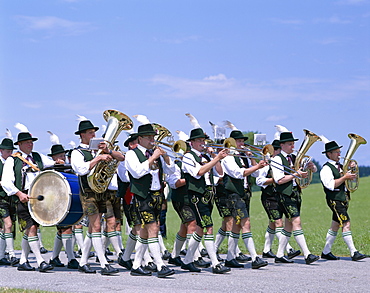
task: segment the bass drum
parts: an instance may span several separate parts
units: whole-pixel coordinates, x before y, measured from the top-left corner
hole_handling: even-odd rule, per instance
[[[83,216],[83,211],[79,194],[79,189],[78,176],[74,174],[59,172],[52,170],[48,170],[40,173],[33,181],[28,193],[31,198],[28,203],[29,210],[32,217],[36,222],[43,226],[52,226],[56,225],[63,226],[68,226],[73,225],[79,222]],[[43,195],[43,200],[39,200],[36,198]]]

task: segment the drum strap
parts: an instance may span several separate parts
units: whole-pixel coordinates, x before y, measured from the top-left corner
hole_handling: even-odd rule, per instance
[[[23,157],[20,152],[17,152],[11,155],[14,157],[16,157],[23,161],[23,162],[27,164],[33,169],[36,171],[40,171],[40,169],[35,165],[31,162],[24,158]]]

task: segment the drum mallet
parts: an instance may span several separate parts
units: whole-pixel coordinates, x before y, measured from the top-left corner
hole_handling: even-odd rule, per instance
[[[42,195],[40,195],[36,197],[29,197],[29,199],[36,199],[40,201],[44,200],[44,196]]]

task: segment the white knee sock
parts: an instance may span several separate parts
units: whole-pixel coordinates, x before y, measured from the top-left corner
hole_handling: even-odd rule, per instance
[[[326,236],[326,241],[325,246],[323,250],[323,254],[327,254],[331,252],[331,249],[334,242],[336,238],[337,234],[337,232],[333,231],[330,229],[329,229]]]
[[[242,238],[244,242],[246,247],[249,252],[253,262],[254,261],[256,260],[257,254],[255,249],[254,240],[253,242],[252,232],[245,232],[247,233],[242,233]]]
[[[310,252],[307,246],[303,231],[302,229],[293,231],[294,236],[296,241],[302,250],[303,253],[305,258],[310,254]]]

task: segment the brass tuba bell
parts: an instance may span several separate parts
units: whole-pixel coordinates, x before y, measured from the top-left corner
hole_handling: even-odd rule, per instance
[[[343,172],[347,172],[349,171],[353,174],[357,175],[355,179],[353,180],[346,180],[345,183],[346,188],[351,192],[355,192],[358,188],[359,182],[359,170],[358,165],[356,161],[351,159],[353,155],[361,144],[366,144],[367,142],[364,138],[356,134],[351,133],[347,135],[351,140],[351,142],[346,154],[344,158],[343,167]]]
[[[109,144],[108,148],[112,150],[119,150],[119,146],[114,146],[116,139],[122,130],[129,130],[133,128],[133,123],[130,118],[126,115],[116,110],[106,110],[103,114],[104,119],[108,122],[105,134],[103,139]],[[119,163],[117,160],[114,159],[109,162],[105,161],[99,161],[90,172],[87,178],[89,186],[95,193],[103,193],[107,188],[115,173]],[[96,155],[97,156],[101,154],[101,150],[99,150]]]

